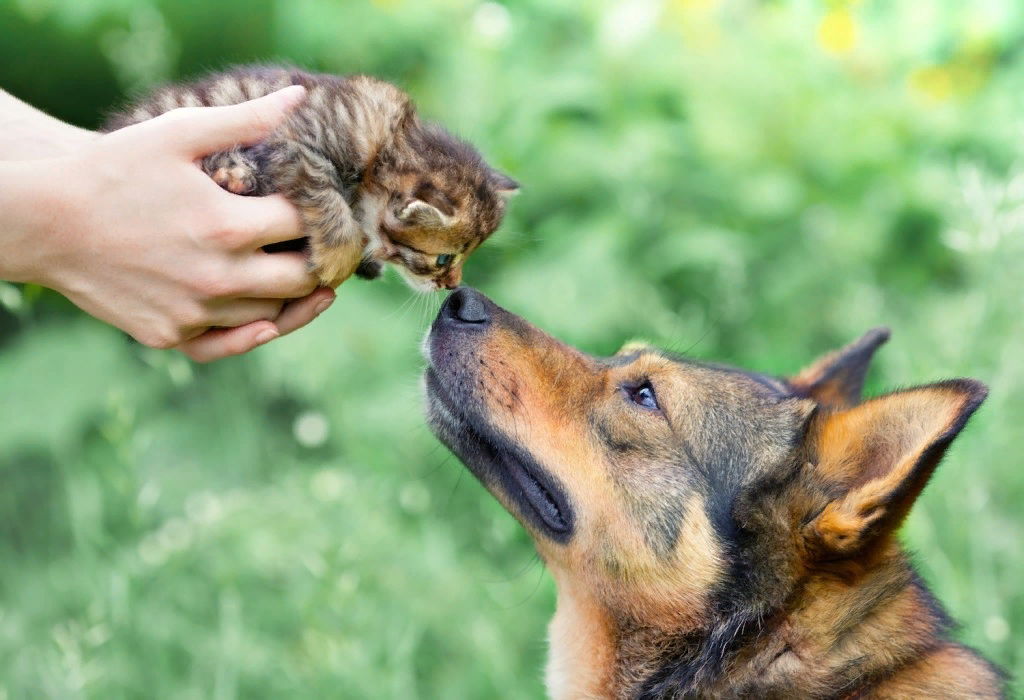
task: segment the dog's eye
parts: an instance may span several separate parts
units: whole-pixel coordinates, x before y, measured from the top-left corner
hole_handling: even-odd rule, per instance
[[[647,381],[642,384],[631,387],[626,387],[626,392],[632,402],[647,409],[656,410],[660,410],[651,382]]]
[[[436,260],[436,264],[438,267],[442,267],[446,265],[452,261],[455,255],[449,254],[440,254]]]

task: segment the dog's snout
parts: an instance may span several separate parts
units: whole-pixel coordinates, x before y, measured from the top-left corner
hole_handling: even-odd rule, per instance
[[[490,320],[490,316],[485,299],[482,294],[471,288],[461,287],[453,292],[446,301],[441,311],[441,315],[446,319],[456,323],[482,325],[487,324]]]

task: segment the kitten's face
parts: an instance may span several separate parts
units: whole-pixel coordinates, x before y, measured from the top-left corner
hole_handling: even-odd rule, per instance
[[[381,206],[377,219],[381,248],[374,257],[393,264],[413,289],[426,292],[456,288],[461,281],[463,264],[471,253],[497,229],[503,217],[508,197],[518,191],[518,184],[509,177],[490,168],[471,147],[440,131],[429,131],[424,143],[416,144],[417,168],[393,173],[378,173],[377,183],[386,192],[387,202]]]

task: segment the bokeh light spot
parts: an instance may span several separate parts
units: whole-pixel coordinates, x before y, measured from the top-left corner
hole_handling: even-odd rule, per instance
[[[1010,628],[1008,623],[1002,616],[994,615],[987,618],[985,622],[984,629],[986,636],[992,641],[998,643],[1004,642],[1009,638],[1010,632]]]
[[[929,66],[913,71],[910,76],[910,86],[916,92],[938,102],[946,100],[952,95],[954,86],[951,74],[944,66]]]
[[[293,425],[293,434],[297,442],[304,447],[312,449],[323,446],[329,437],[329,424],[324,414],[314,411],[306,411],[297,416]]]
[[[321,501],[326,502],[338,500],[346,490],[348,485],[346,475],[336,469],[323,469],[314,474],[310,483],[310,490],[314,497]]]
[[[824,16],[818,28],[818,44],[829,53],[838,54],[848,53],[856,44],[857,36],[857,28],[855,19],[849,11],[844,9],[832,10]]]
[[[430,502],[430,494],[426,487],[417,482],[406,484],[401,490],[399,496],[399,501],[403,509],[412,514],[422,514],[429,508]]]
[[[511,29],[512,19],[510,12],[505,6],[494,2],[486,2],[481,4],[474,14],[472,20],[473,29],[480,38],[492,43],[498,43],[506,37]]]

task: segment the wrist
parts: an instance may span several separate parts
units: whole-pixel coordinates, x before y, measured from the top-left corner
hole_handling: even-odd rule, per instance
[[[0,279],[14,282],[31,283],[57,288],[61,243],[61,239],[67,236],[73,220],[74,198],[73,191],[68,186],[68,178],[59,176],[64,168],[60,159],[0,162],[0,242],[5,252],[0,258]]]

